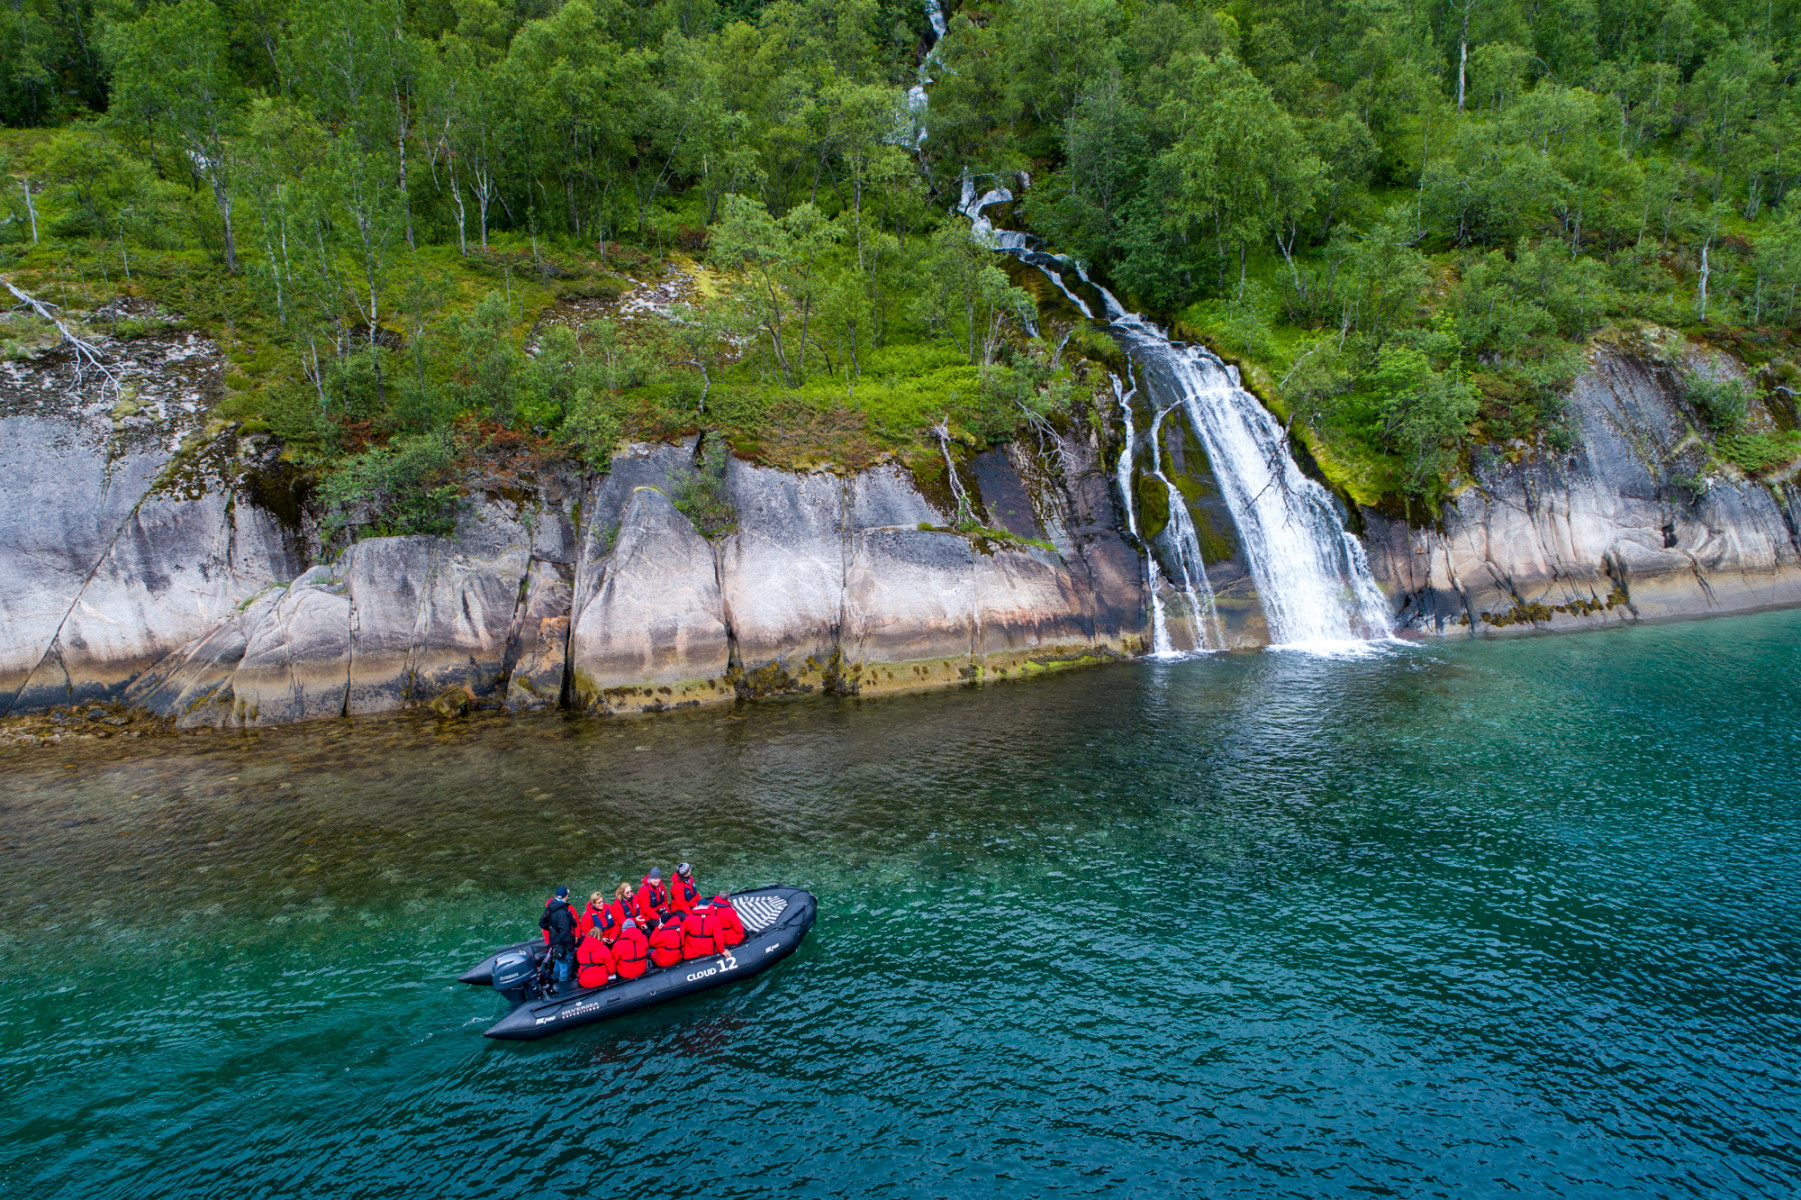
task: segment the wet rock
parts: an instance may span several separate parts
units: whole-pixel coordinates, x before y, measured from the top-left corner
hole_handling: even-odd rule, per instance
[[[441,719],[448,720],[459,719],[468,715],[475,705],[475,696],[465,687],[455,687],[445,691],[433,699],[429,707]]]

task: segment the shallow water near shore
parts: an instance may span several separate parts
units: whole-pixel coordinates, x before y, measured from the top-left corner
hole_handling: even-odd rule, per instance
[[[1020,684],[864,701],[811,700],[625,722],[555,717],[442,725],[417,717],[0,754],[0,1175],[23,1193],[101,1196],[698,1194],[723,1196],[1124,1195],[1782,1195],[1801,1182],[1801,613],[1496,643],[1393,648],[1355,659],[1265,653],[1099,668]],[[799,954],[754,981],[532,1045],[481,1038],[503,1005],[454,976],[493,945],[526,936],[551,885],[588,890],[685,857],[708,889],[786,882],[818,892],[822,916]]]

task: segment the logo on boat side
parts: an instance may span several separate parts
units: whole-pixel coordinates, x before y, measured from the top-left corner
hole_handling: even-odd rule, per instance
[[[535,1018],[535,1024],[540,1025],[569,1018],[597,1010],[601,1007],[599,1003],[583,1003],[548,1016]]]

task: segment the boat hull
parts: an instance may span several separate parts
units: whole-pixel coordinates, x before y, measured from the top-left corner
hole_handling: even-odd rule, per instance
[[[484,1035],[505,1040],[534,1040],[691,995],[762,973],[797,950],[811,928],[817,913],[816,899],[804,890],[772,886],[732,896],[746,927],[745,942],[724,953],[651,970],[634,981],[615,979],[600,988],[568,990],[554,996],[518,1003]],[[495,958],[511,949],[542,951],[542,942],[525,942],[496,951],[462,975],[461,981],[477,985],[491,985]],[[760,928],[753,926],[753,913],[766,910],[781,901],[780,913]]]

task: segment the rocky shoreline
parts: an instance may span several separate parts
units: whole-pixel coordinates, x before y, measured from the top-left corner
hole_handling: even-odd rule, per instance
[[[1402,626],[1432,635],[1492,635],[1586,627],[1597,624],[1716,615],[1801,605],[1801,494],[1791,477],[1763,483],[1734,471],[1710,471],[1706,446],[1695,432],[1696,417],[1683,406],[1675,368],[1614,350],[1602,350],[1576,383],[1567,403],[1577,431],[1576,445],[1566,456],[1493,457],[1477,464],[1476,483],[1447,505],[1438,525],[1419,529],[1366,509],[1363,513],[1372,570],[1395,598]]]
[[[813,691],[858,694],[1005,678],[1146,652],[1151,609],[1138,540],[1123,532],[1111,447],[1090,427],[990,450],[957,465],[982,527],[963,534],[904,467],[888,464],[850,475],[784,472],[706,450],[699,442],[627,446],[601,476],[557,465],[505,483],[475,479],[453,536],[372,537],[328,557],[272,443],[210,422],[222,359],[204,337],[173,330],[120,346],[126,386],[110,391],[57,352],[6,366],[0,396],[0,716],[106,706],[106,717],[232,729],[431,705],[450,715],[475,706],[630,714]],[[1413,636],[1490,636],[1801,604],[1801,500],[1793,483],[1710,475],[1670,368],[1604,348],[1569,397],[1577,444],[1566,456],[1523,453],[1478,462],[1475,482],[1426,527],[1368,509],[1360,512],[1373,573],[1391,596],[1399,625]],[[1232,645],[1257,646],[1268,634],[1203,454],[1168,421],[1166,457],[1183,478]],[[709,539],[678,507],[677,499],[707,470],[736,526]]]

